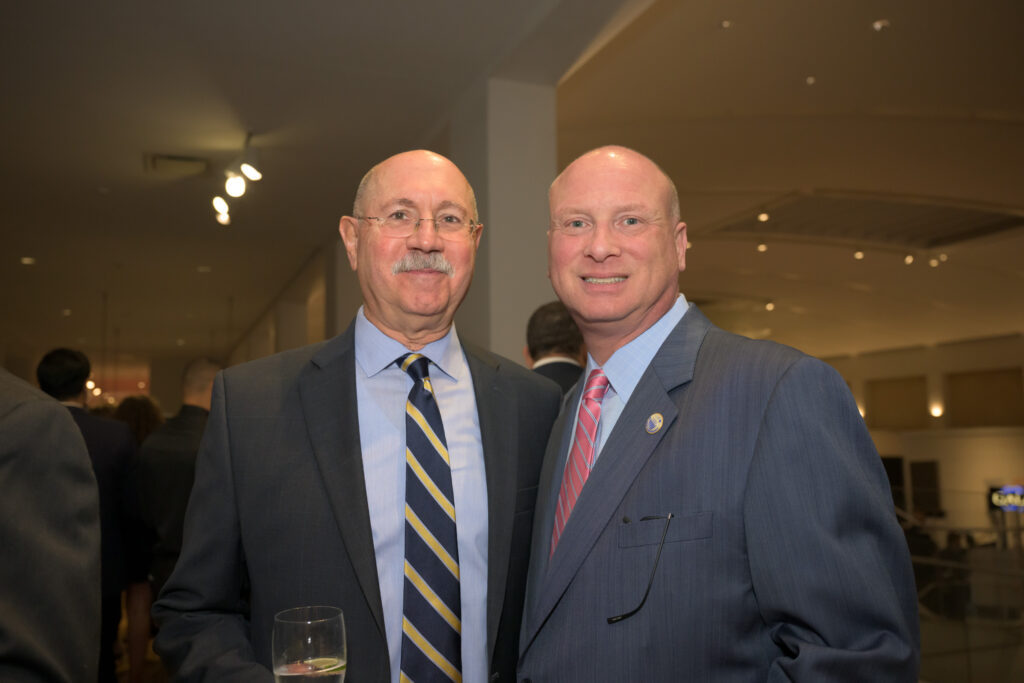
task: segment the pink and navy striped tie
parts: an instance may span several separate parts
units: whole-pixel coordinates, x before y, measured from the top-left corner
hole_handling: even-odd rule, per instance
[[[609,381],[602,369],[594,369],[587,379],[579,409],[575,434],[560,489],[551,543],[550,553],[553,554],[570,515],[593,466],[596,448],[597,429],[600,419],[602,401],[609,387]]]

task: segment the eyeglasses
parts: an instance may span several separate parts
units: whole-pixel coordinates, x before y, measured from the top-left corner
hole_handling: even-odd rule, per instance
[[[670,523],[674,513],[670,513],[664,516],[659,515],[642,517],[640,521],[646,521],[658,519],[665,519],[665,524],[661,538],[659,543],[648,583],[644,594],[638,606],[632,610],[625,613],[607,618],[607,623],[612,624],[617,623],[634,615],[640,611],[644,605],[649,594],[664,545]]]
[[[387,237],[398,238],[406,238],[413,234],[419,227],[421,222],[432,222],[439,236],[447,240],[455,240],[470,236],[479,228],[480,224],[455,214],[446,214],[433,218],[417,218],[404,211],[395,211],[385,217],[369,216],[354,216],[359,220],[372,220],[378,222],[381,233]]]

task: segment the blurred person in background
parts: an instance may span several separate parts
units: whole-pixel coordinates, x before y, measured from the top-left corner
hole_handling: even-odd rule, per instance
[[[151,562],[150,545],[146,531],[139,518],[139,510],[145,499],[134,478],[131,483],[132,493],[132,514],[126,522],[128,529],[127,537],[138,546],[130,548],[126,558],[126,578],[127,584],[125,593],[126,629],[126,648],[128,661],[129,683],[142,683],[144,678],[146,655],[152,629],[150,611],[154,596],[148,577]],[[164,417],[156,401],[148,395],[128,395],[117,404],[112,417],[127,424],[132,432],[137,449],[153,431],[164,424]]]
[[[535,372],[556,382],[561,388],[563,395],[576,384],[582,372],[586,357],[582,336],[577,325],[562,302],[552,301],[537,308],[529,319],[527,327],[527,344],[524,350],[524,357],[528,366]]]
[[[99,683],[112,683],[116,681],[114,647],[122,612],[121,594],[127,583],[127,560],[132,548],[138,547],[128,538],[130,532],[129,515],[131,496],[129,479],[136,459],[136,445],[130,428],[122,422],[90,414],[86,409],[86,383],[92,369],[87,356],[80,351],[59,347],[47,353],[38,364],[36,373],[40,388],[66,406],[84,438],[98,486],[100,511],[101,543],[101,627],[98,678]]]

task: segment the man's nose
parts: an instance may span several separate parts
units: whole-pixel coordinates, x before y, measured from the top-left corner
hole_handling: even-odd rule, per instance
[[[438,231],[435,219],[431,218],[421,218],[417,220],[412,233],[407,240],[408,244],[422,250],[437,250],[443,241]]]
[[[608,222],[600,221],[595,224],[595,226],[584,248],[584,254],[598,261],[602,261],[610,256],[614,256],[620,254],[620,249],[618,241],[618,234]]]

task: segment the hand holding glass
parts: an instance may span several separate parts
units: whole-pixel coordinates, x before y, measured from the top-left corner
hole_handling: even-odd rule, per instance
[[[272,656],[276,683],[296,683],[312,678],[318,683],[343,683],[347,664],[344,618],[341,609],[325,606],[310,606],[284,610],[275,615],[272,636]]]

